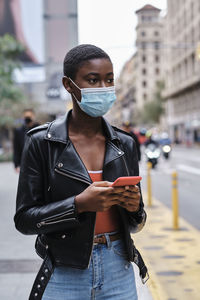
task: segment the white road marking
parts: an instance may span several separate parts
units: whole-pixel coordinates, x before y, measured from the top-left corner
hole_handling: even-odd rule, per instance
[[[187,158],[187,161],[195,162],[197,162],[195,163],[200,162],[200,157],[195,156],[197,155],[189,156],[187,154],[185,155],[179,153],[175,153],[175,155],[174,153],[172,157],[173,159],[177,159],[181,160],[179,159],[186,160]]]
[[[198,168],[196,168],[189,166],[181,164],[178,164],[177,167],[179,170],[187,172],[192,174],[199,175],[200,175],[200,169]]]

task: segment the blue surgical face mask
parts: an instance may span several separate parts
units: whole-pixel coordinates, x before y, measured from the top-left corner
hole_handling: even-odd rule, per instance
[[[92,117],[97,117],[102,116],[108,112],[108,111],[111,107],[116,99],[115,88],[114,86],[109,87],[95,88],[80,88],[70,79],[75,86],[81,91],[81,102],[77,100],[77,99],[73,92],[73,95],[77,103],[81,109],[83,111],[87,114]]]

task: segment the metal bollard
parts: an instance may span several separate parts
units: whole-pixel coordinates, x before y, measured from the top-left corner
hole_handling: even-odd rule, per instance
[[[152,190],[151,175],[151,170],[152,166],[151,162],[147,162],[147,194],[148,206],[151,207],[152,205]]]
[[[177,180],[177,173],[175,170],[172,174],[172,202],[173,218],[173,228],[174,230],[178,230],[179,229],[178,214],[179,216],[178,207],[178,197]]]

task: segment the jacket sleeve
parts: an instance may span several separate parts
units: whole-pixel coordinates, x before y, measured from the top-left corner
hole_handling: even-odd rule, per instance
[[[30,136],[27,137],[22,157],[22,161],[18,185],[16,208],[16,213],[14,217],[15,227],[21,232],[25,234],[36,234],[56,232],[76,227],[80,225],[76,211],[74,200],[75,196],[57,202],[49,203],[47,197],[45,190],[47,185],[46,182],[47,174],[45,177],[45,172],[48,172],[44,159],[38,144],[34,142],[34,137]]]
[[[130,228],[130,232],[133,233],[139,232],[144,226],[145,225],[147,216],[145,210],[144,211],[144,206],[140,183],[137,185],[139,186],[141,195],[139,208],[137,212],[133,212],[125,211],[127,212],[128,220]],[[130,161],[131,169],[131,173],[130,175],[134,176],[138,176],[139,174],[139,169],[137,151],[136,146],[134,140],[133,143],[132,154],[128,157],[131,157],[131,163]]]

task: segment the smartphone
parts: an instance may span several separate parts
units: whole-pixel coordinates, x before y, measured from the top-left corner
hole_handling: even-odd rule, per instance
[[[116,186],[122,186],[135,185],[140,182],[140,180],[143,178],[140,176],[128,176],[126,177],[120,177],[115,180],[112,184],[111,186],[115,187]]]

